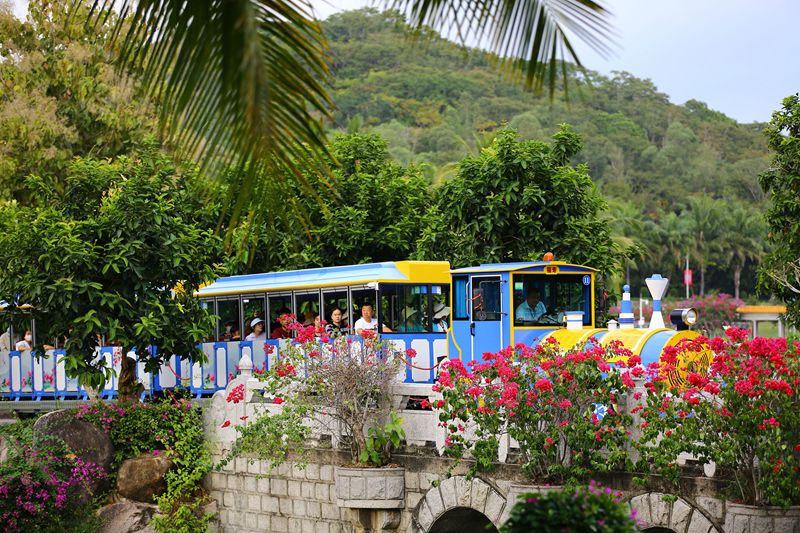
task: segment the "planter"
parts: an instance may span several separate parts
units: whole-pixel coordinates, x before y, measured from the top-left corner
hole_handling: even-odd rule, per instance
[[[335,486],[338,506],[347,508],[370,509],[399,509],[405,507],[405,468],[353,468],[337,467],[335,471]]]
[[[727,502],[726,509],[724,531],[728,532],[741,531],[752,531],[800,533],[800,506],[794,506],[786,508],[778,507],[762,507],[738,504]]]

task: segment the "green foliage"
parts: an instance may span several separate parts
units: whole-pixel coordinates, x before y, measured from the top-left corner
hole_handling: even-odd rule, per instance
[[[105,48],[107,32],[115,17],[93,28],[86,27],[82,20],[90,7],[80,2],[55,2],[33,0],[28,3],[28,18],[24,23],[15,18],[9,9],[0,8],[0,144],[0,201],[14,199],[27,204],[31,199],[24,183],[29,174],[37,174],[48,187],[63,193],[68,166],[74,157],[93,156],[100,160],[126,154],[155,131],[154,111],[147,101],[140,97],[131,81],[115,73],[112,65],[115,55],[114,50]],[[70,15],[72,7],[78,10]]]
[[[0,257],[0,299],[17,304],[31,304],[33,318],[41,319],[39,339],[52,343],[65,340],[66,370],[69,376],[80,376],[86,384],[98,387],[108,378],[94,355],[99,335],[124,347],[122,351],[158,346],[157,356],[145,359],[147,371],[154,371],[173,354],[202,356],[196,345],[213,325],[212,318],[191,295],[200,284],[213,277],[221,254],[220,240],[196,224],[191,202],[186,199],[185,184],[195,179],[193,175],[177,175],[169,160],[148,149],[137,156],[108,161],[77,159],[70,164],[64,194],[58,194],[33,176],[27,182],[38,204],[34,207],[8,206],[2,207],[0,245],[15,252]]]
[[[104,403],[85,404],[79,407],[76,416],[92,423],[109,435],[116,451],[113,467],[115,472],[124,460],[136,457],[143,453],[165,454],[173,461],[173,466],[165,475],[167,491],[156,499],[161,514],[153,518],[151,525],[156,531],[166,533],[178,532],[187,533],[206,531],[213,516],[203,512],[203,506],[210,501],[200,483],[211,467],[211,455],[204,437],[202,420],[199,408],[193,408],[190,400],[180,400],[172,396],[152,403]]]
[[[405,439],[405,432],[402,425],[403,419],[393,412],[391,412],[389,421],[381,427],[370,427],[367,434],[365,449],[362,450],[358,458],[359,463],[365,464],[377,467],[389,463],[392,448],[400,448],[401,441]]]
[[[760,273],[761,286],[773,292],[787,303],[787,316],[792,324],[800,328],[800,200],[797,195],[800,185],[800,93],[784,98],[782,108],[774,113],[771,122],[765,131],[773,157],[772,165],[759,178],[764,191],[771,194],[771,204],[766,217],[770,232],[769,240],[773,247]]]
[[[427,259],[448,259],[456,267],[491,262],[508,262],[540,259],[544,252],[552,251],[559,259],[592,266],[610,272],[616,270],[619,248],[611,239],[608,225],[597,217],[606,206],[589,177],[585,166],[572,167],[566,163],[581,147],[580,138],[565,125],[554,136],[553,146],[533,141],[521,141],[513,130],[502,130],[479,157],[468,157],[460,163],[458,175],[443,184],[437,191],[435,202],[419,245],[417,257]]]
[[[214,514],[204,513],[203,506],[211,501],[201,486],[203,478],[211,469],[211,454],[204,436],[202,420],[199,409],[192,409],[190,403],[181,403],[175,407],[181,416],[172,417],[174,434],[169,455],[173,462],[173,468],[165,474],[167,489],[165,494],[157,498],[161,515],[154,517],[151,526],[160,533],[192,533],[206,530]]]
[[[620,493],[607,489],[603,490],[592,482],[589,486],[577,491],[552,491],[523,494],[512,509],[509,519],[500,530],[504,533],[527,533],[533,531],[548,533],[577,532],[632,533],[638,530],[635,515],[630,513],[629,508],[623,501]]]

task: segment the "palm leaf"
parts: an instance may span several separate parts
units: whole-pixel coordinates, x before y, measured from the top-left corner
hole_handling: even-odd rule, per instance
[[[407,14],[411,24],[417,27],[428,26],[447,35],[455,34],[465,43],[477,43],[499,57],[503,66],[523,75],[526,86],[541,90],[547,82],[552,96],[555,90],[560,67],[560,75],[566,79],[566,67],[562,60],[569,60],[582,67],[568,34],[572,34],[603,56],[607,56],[611,51],[611,27],[608,19],[610,14],[598,1],[590,0],[388,0],[387,4]]]
[[[176,147],[177,154],[194,160],[218,175],[223,168],[236,164],[245,170],[244,178],[234,188],[230,223],[234,225],[244,210],[260,206],[269,187],[263,182],[289,172],[304,180],[294,169],[316,167],[323,173],[327,153],[323,122],[332,106],[326,90],[328,76],[327,45],[318,22],[313,19],[311,7],[305,0],[144,0],[116,2],[109,0],[95,0],[89,19],[95,25],[104,23],[116,4],[121,15],[117,20],[109,44],[119,47],[119,67],[138,75],[147,93],[159,103],[161,129],[167,142]]]

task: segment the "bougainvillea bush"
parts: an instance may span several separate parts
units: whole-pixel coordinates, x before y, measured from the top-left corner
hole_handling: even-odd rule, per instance
[[[601,488],[591,481],[588,486],[574,491],[551,491],[544,493],[532,493],[522,495],[511,511],[509,519],[502,528],[502,533],[527,533],[535,531],[541,533],[552,533],[575,532],[632,533],[637,531],[636,511],[629,508],[622,498],[622,494],[609,488]]]
[[[84,461],[72,454],[64,446],[60,446],[52,440],[45,446],[40,444],[36,449],[32,444],[31,424],[16,423],[20,431],[4,427],[3,435],[8,446],[8,456],[0,466],[0,522],[5,532],[27,531],[57,531],[70,530],[91,531],[94,526],[91,518],[93,509],[92,501],[85,497],[95,480],[105,479],[107,473],[96,464]]]
[[[491,468],[496,460],[501,436],[505,433],[518,442],[523,460],[523,470],[535,481],[555,483],[583,483],[594,473],[624,468],[627,458],[625,447],[628,438],[626,425],[631,417],[616,410],[617,396],[634,385],[633,377],[644,374],[640,358],[616,344],[605,347],[594,344],[564,352],[555,342],[546,341],[534,348],[522,344],[484,355],[482,361],[469,363],[466,367],[457,358],[444,362],[438,385],[433,386],[444,396],[437,404],[441,425],[447,428],[449,434],[445,441],[449,455],[461,458],[468,452],[475,460],[472,471]]]
[[[114,445],[116,453],[113,465],[115,471],[124,460],[136,457],[143,453],[158,455],[165,454],[173,461],[173,468],[165,474],[167,492],[156,499],[161,513],[150,525],[158,532],[189,531],[205,531],[212,516],[202,510],[209,499],[200,482],[211,467],[211,458],[204,436],[200,412],[191,400],[179,398],[179,393],[169,392],[166,398],[145,403],[135,402],[96,403],[80,405],[75,416],[93,424],[107,433]]]
[[[665,351],[661,365],[654,364],[648,370],[651,379],[645,384],[648,391],[635,411],[640,411],[642,431],[639,447],[643,455],[642,465],[652,464],[655,472],[677,479],[677,458],[681,451],[693,453],[701,462],[715,462],[718,474],[728,481],[729,496],[744,503],[775,505],[800,504],[800,400],[797,393],[800,388],[800,343],[787,344],[786,339],[749,338],[747,330],[728,328],[725,339],[718,337],[708,340],[702,337]],[[688,387],[677,388],[665,377],[683,358],[681,352],[702,350],[705,343],[715,356],[707,374],[688,372]]]
[[[413,350],[399,351],[389,341],[381,340],[374,332],[365,331],[359,336],[328,336],[322,327],[304,326],[294,322],[288,327],[296,332],[296,336],[280,354],[280,359],[268,371],[255,374],[261,382],[266,395],[282,407],[280,411],[266,411],[251,419],[247,417],[237,427],[238,437],[226,461],[239,454],[246,453],[275,464],[282,462],[290,451],[297,451],[310,434],[309,424],[332,425],[331,432],[337,432],[341,428],[355,462],[371,466],[380,466],[388,462],[391,448],[398,446],[404,435],[399,417],[394,416],[390,399],[391,387],[406,359],[415,357]],[[237,403],[242,400],[243,391],[233,389],[228,396],[227,401]],[[226,420],[223,428],[236,421]]]

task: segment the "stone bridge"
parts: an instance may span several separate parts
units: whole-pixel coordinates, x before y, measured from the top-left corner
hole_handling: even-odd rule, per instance
[[[462,467],[449,477],[450,460],[439,457],[429,448],[408,447],[394,457],[398,466],[390,477],[400,471],[402,486],[399,491],[384,480],[367,474],[361,479],[341,475],[339,468],[349,460],[345,454],[327,449],[310,450],[307,464],[286,463],[270,471],[266,463],[238,458],[221,471],[210,474],[206,485],[219,508],[219,532],[343,533],[348,532],[460,533],[495,531],[504,523],[519,494],[558,489],[526,484],[518,467],[503,464],[489,475],[481,474],[470,479],[464,475]],[[621,476],[600,481],[619,488],[641,522],[643,531],[657,533],[764,533],[773,532],[800,533],[800,508],[756,508],[726,502],[715,497],[714,482],[707,478],[688,478],[683,480],[680,496],[654,490],[633,489],[630,478]]]
[[[465,533],[497,530],[508,518],[511,508],[522,493],[552,490],[556,488],[530,485],[513,459],[518,455],[513,442],[507,439],[501,443],[497,467],[490,473],[467,478],[467,464],[453,464],[453,460],[442,456],[445,435],[434,412],[405,409],[409,396],[431,396],[429,387],[423,392],[414,385],[398,385],[394,391],[395,406],[404,419],[406,446],[391,457],[398,468],[372,469],[343,468],[350,462],[349,456],[337,450],[337,433],[315,428],[315,438],[304,456],[305,466],[292,461],[270,470],[268,463],[239,458],[207,476],[206,485],[219,510],[218,531],[225,532],[343,533],[348,532]],[[629,474],[597,479],[603,484],[620,491],[641,522],[643,531],[655,533],[800,533],[800,508],[757,508],[719,500],[718,481],[701,475],[681,479],[679,492],[671,494],[668,486],[655,484],[649,489],[637,488]],[[217,393],[206,413],[207,434],[221,455],[235,437],[233,426],[221,429],[222,421],[251,417],[264,410],[278,410],[278,406],[261,402],[258,395],[246,396],[247,400],[238,404],[226,404],[224,393]]]

